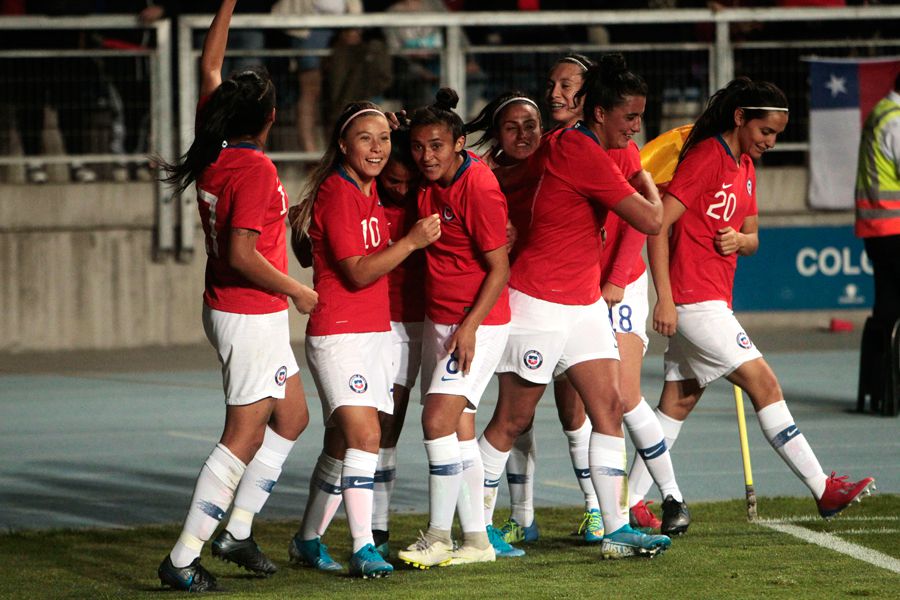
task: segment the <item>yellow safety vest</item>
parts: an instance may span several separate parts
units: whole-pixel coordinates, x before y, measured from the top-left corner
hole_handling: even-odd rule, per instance
[[[877,237],[900,234],[900,173],[894,161],[884,155],[880,143],[883,130],[887,123],[894,119],[900,119],[900,105],[889,97],[885,97],[875,106],[865,122],[860,144],[856,188],[856,221],[855,232],[858,237]]]

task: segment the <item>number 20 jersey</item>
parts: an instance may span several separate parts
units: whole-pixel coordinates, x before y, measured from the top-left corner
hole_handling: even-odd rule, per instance
[[[679,165],[667,190],[685,206],[686,211],[673,226],[669,242],[670,254],[669,267],[673,299],[676,304],[689,304],[713,300],[724,300],[731,308],[734,277],[737,262],[737,253],[722,257],[716,250],[714,240],[717,231],[728,226],[739,232],[746,217],[757,214],[755,169],[749,156],[743,154],[737,164],[722,137],[716,136],[702,141],[691,149]]]

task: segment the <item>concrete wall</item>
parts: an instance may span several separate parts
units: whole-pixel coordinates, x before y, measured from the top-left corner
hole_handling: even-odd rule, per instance
[[[147,183],[96,184],[0,185],[0,314],[0,352],[118,348],[199,343],[205,340],[200,320],[205,256],[200,249],[189,264],[180,264],[171,259],[156,264],[152,259],[154,211],[153,186]],[[852,223],[851,213],[812,214],[805,210],[806,170],[801,168],[772,168],[759,171],[761,224]],[[827,314],[764,314],[765,323],[816,324],[827,323]],[[292,311],[292,338],[301,339],[306,319]],[[291,256],[291,274],[309,283],[310,271],[302,271]],[[301,182],[288,180],[286,186],[296,198]],[[195,248],[204,248],[198,224]]]

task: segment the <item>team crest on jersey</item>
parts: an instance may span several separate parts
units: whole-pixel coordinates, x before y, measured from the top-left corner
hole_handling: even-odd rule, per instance
[[[349,382],[349,387],[354,393],[361,394],[367,391],[368,385],[367,381],[363,375],[359,374],[355,374],[350,377]]]
[[[450,207],[449,206],[445,206],[442,211],[442,215],[444,220],[449,222],[453,220],[454,219],[454,215]]]
[[[524,355],[523,360],[524,364],[528,369],[533,370],[538,369],[542,365],[543,361],[542,355],[539,351],[535,350],[528,350]]]
[[[286,366],[282,366],[275,372],[275,381],[278,386],[284,385],[287,377],[287,371]]]
[[[741,331],[737,335],[736,339],[737,343],[741,348],[749,349],[753,346],[752,342],[745,332]]]
[[[752,196],[752,181],[748,179],[747,182],[747,190],[748,194]]]

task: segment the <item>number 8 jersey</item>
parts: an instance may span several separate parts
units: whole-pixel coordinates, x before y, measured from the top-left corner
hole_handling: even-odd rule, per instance
[[[703,140],[691,149],[678,166],[667,191],[685,206],[686,212],[674,224],[669,242],[670,256],[669,267],[673,298],[675,304],[689,304],[713,300],[723,300],[731,307],[734,276],[737,263],[737,253],[722,257],[716,250],[714,244],[715,234],[726,226],[740,232],[745,218],[757,214],[755,169],[749,156],[742,154],[739,165],[720,135]]]
[[[390,330],[387,277],[383,276],[370,285],[358,289],[351,286],[339,266],[340,261],[355,256],[367,256],[385,249],[390,242],[389,226],[384,209],[377,196],[377,187],[373,182],[371,195],[366,197],[343,167],[339,168],[321,184],[315,200],[309,234],[313,249],[314,286],[319,295],[319,301],[308,322],[307,334],[313,336],[354,333],[384,332]]]

